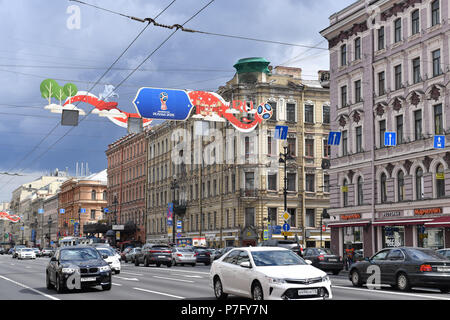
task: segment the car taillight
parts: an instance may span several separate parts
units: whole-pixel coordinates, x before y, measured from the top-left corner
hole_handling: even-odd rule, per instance
[[[160,251],[154,250],[150,250],[150,253],[157,253]]]
[[[324,256],[323,255],[319,255],[318,258],[321,262],[322,261],[324,260]]]
[[[210,256],[210,252],[206,252],[206,255]]]
[[[199,253],[195,253],[194,256],[197,256],[198,254]]]
[[[183,254],[177,253],[177,256],[181,257],[182,255]]]
[[[432,269],[431,265],[425,264],[424,264],[420,266],[420,271],[423,272],[431,272],[432,270]]]
[[[163,251],[163,253],[173,253],[169,250],[165,250],[167,251]]]

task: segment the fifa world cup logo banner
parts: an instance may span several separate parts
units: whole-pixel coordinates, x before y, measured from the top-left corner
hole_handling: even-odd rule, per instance
[[[133,102],[139,115],[145,119],[182,121],[187,120],[190,116],[201,120],[223,122],[229,121],[237,130],[244,132],[250,132],[256,129],[259,124],[271,118],[273,113],[273,109],[269,102],[262,103],[255,107],[253,102],[249,102],[236,100],[231,102],[227,102],[219,95],[213,92],[150,88],[145,87],[138,90],[137,94]]]

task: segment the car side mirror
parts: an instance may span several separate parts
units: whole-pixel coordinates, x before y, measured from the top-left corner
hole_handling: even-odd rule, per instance
[[[371,262],[371,259],[369,257],[365,257],[364,260],[364,261]]]
[[[107,259],[108,257],[108,255],[104,254],[102,256],[103,259]]]
[[[309,265],[312,265],[312,261],[311,260],[307,260],[306,258],[305,262]]]
[[[246,262],[242,262],[240,265],[241,267],[246,268],[252,268],[251,263],[249,261],[244,261]]]

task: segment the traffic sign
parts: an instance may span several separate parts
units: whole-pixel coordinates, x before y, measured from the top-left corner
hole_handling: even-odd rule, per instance
[[[396,132],[385,132],[384,141],[384,146],[396,146]]]
[[[181,238],[182,234],[181,236],[181,233],[178,233],[176,234],[177,238]]]
[[[60,214],[64,214],[65,213],[65,209],[61,209],[59,210]]]
[[[282,235],[285,236],[291,236],[294,234],[291,232],[282,232]]]
[[[86,213],[86,209],[84,208],[80,208],[80,213]]]
[[[341,136],[341,132],[330,132],[328,138],[328,145],[338,145],[340,144]]]
[[[38,209],[38,214],[43,214],[44,213],[44,209],[40,208],[42,209]]]
[[[445,136],[441,135],[438,135],[434,136],[434,148],[437,149],[444,149],[445,147]]]
[[[287,140],[288,128],[288,126],[276,126],[275,129],[274,139],[281,140]]]
[[[272,234],[277,235],[281,234],[282,227],[279,225],[275,225],[277,226],[272,226]]]
[[[104,213],[109,213],[109,209],[107,208],[102,209],[104,210]]]
[[[283,230],[286,232],[290,230],[290,225],[287,223],[286,222],[283,226]]]
[[[263,240],[268,240],[269,238],[269,232],[266,228],[263,233]]]
[[[284,220],[288,220],[291,216],[287,211],[285,211],[282,216]]]

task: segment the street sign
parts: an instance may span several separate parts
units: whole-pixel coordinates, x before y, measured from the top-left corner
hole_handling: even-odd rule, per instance
[[[328,138],[328,145],[338,145],[340,144],[341,136],[341,132],[330,132]]]
[[[274,139],[281,140],[287,140],[288,128],[288,126],[276,126],[275,129]]]
[[[176,236],[177,238],[181,238],[182,234],[181,236],[181,233],[177,233]]]
[[[80,213],[86,213],[86,209],[84,208],[80,208]]]
[[[437,149],[444,149],[445,147],[445,136],[441,135],[438,135],[434,136],[434,148]]]
[[[38,214],[43,214],[44,213],[44,209],[38,209]]]
[[[283,234],[281,235],[286,236],[293,236],[293,233],[291,232],[285,232],[287,231],[281,233]]]
[[[269,238],[269,232],[266,228],[263,233],[263,240],[268,240]]]
[[[138,111],[139,115],[144,118],[160,120],[175,120],[182,121],[187,119],[193,107],[187,92],[183,90],[165,89],[144,87],[139,89],[133,103]]]
[[[282,227],[279,225],[275,225],[277,226],[272,226],[272,234],[277,235],[281,234]]]
[[[290,230],[290,225],[287,223],[286,222],[283,226],[283,230],[286,232]]]
[[[60,214],[64,214],[65,213],[65,209],[61,209],[59,210]]]
[[[384,146],[396,146],[396,132],[385,132],[384,141]]]
[[[285,211],[282,216],[284,220],[288,220],[291,216],[287,211]]]
[[[109,213],[109,209],[107,208],[102,209],[104,210],[104,213]]]

